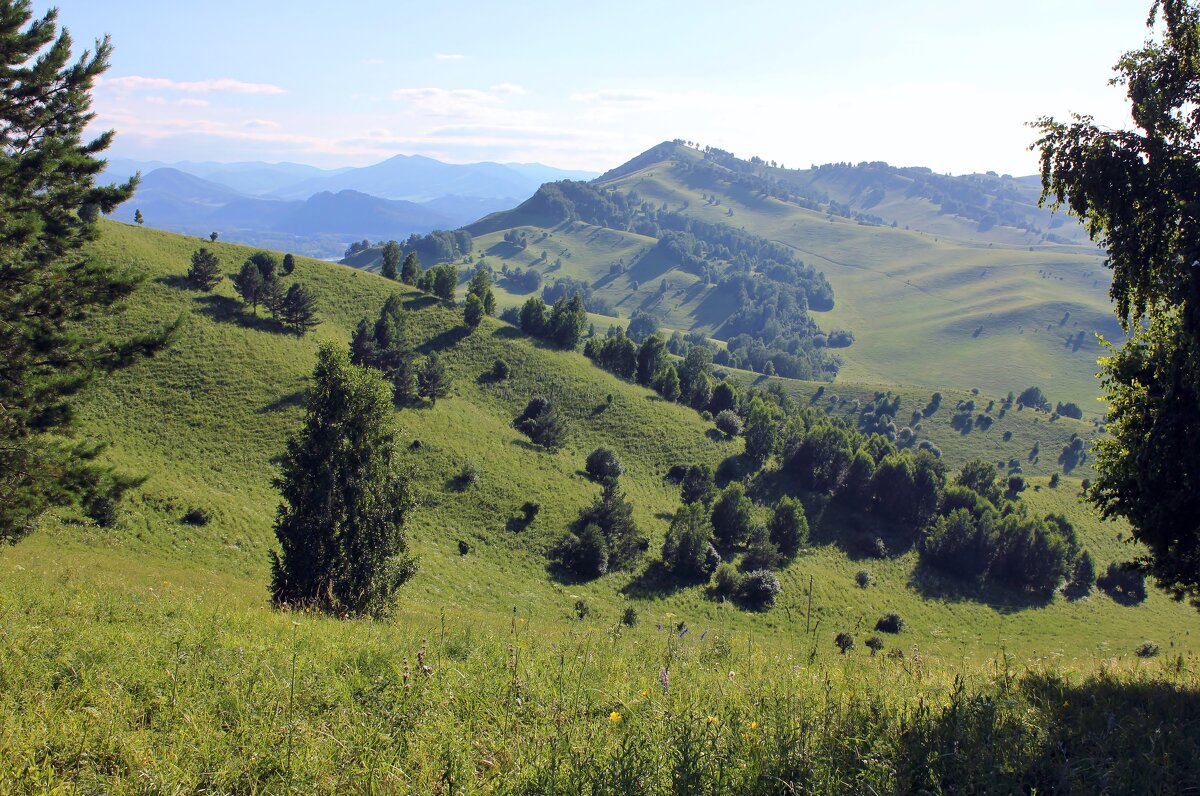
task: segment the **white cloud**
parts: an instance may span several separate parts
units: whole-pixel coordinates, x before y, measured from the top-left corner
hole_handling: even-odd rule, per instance
[[[183,107],[207,107],[211,104],[208,100],[195,98],[183,98],[175,101],[175,105]]]
[[[253,119],[245,122],[244,127],[254,129],[271,129],[278,128],[280,125],[276,122],[269,120],[257,119]]]
[[[133,75],[113,78],[104,78],[98,81],[98,85],[120,91],[138,91],[149,90],[176,91],[188,93],[205,93],[218,92],[265,95],[286,93],[284,88],[271,84],[246,82],[229,78],[221,78],[196,81],[177,81],[165,78],[157,78]]]
[[[505,96],[524,95],[528,93],[526,89],[522,86],[510,83],[500,83],[491,87],[491,92],[499,96]]]
[[[439,53],[434,53],[434,59],[440,61],[448,61],[461,60],[467,57],[463,54],[457,53]]]

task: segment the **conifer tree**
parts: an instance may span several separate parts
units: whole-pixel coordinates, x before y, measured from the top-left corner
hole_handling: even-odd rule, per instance
[[[141,209],[135,209],[134,221],[140,226],[144,224],[144,218],[140,210]]]
[[[299,283],[291,284],[280,305],[279,314],[281,322],[301,335],[320,323],[316,315],[316,299],[314,294],[308,289]]]
[[[429,399],[434,406],[438,398],[445,397],[449,392],[451,382],[440,357],[436,352],[432,352],[425,360],[417,373],[418,392],[421,397]]]
[[[254,263],[247,261],[243,265],[240,271],[233,279],[234,288],[245,304],[250,305],[256,315],[258,306],[263,301],[267,287],[261,272]]]
[[[464,322],[468,327],[473,329],[479,326],[485,314],[484,305],[476,294],[468,294],[464,306]]]
[[[111,496],[112,471],[95,463],[102,446],[71,440],[72,401],[93,379],[165,344],[169,335],[166,330],[136,338],[117,338],[79,329],[79,322],[106,312],[135,289],[138,280],[126,272],[82,256],[81,247],[98,236],[95,210],[110,212],[132,195],[136,181],[102,187],[93,184],[105,165],[98,157],[112,142],[111,130],[85,143],[81,136],[92,117],[90,93],[95,79],[107,69],[112,46],[107,37],[71,65],[72,40],[65,31],[58,33],[54,9],[33,23],[29,2],[0,0],[0,540],[14,541],[23,536],[46,507]]]
[[[411,504],[406,484],[396,466],[396,435],[389,387],[376,372],[352,365],[343,350],[327,342],[321,347],[308,400],[305,425],[289,442],[276,485],[284,498],[274,527],[281,550],[272,554],[271,596],[276,604],[306,604],[336,614],[383,616],[391,609],[396,589],[414,574],[417,562],[409,556],[403,526]]]
[[[495,299],[492,289],[492,279],[486,268],[479,266],[468,283],[467,292],[468,296],[474,295],[480,300],[484,314],[490,316],[495,313]]]
[[[286,253],[283,258],[281,270],[283,275],[287,276],[292,274],[295,269],[295,259],[294,255],[290,253]]]
[[[192,254],[191,263],[187,276],[188,281],[195,287],[209,293],[221,280],[223,276],[219,269],[219,260],[216,254],[202,247]]]

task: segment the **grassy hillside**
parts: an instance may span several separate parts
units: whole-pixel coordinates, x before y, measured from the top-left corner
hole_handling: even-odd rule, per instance
[[[849,383],[979,389],[994,396],[1039,385],[1053,401],[1074,402],[1093,418],[1104,410],[1097,402],[1096,359],[1104,352],[1095,335],[1122,339],[1107,295],[1109,276],[1100,253],[1090,246],[1053,244],[1044,234],[1003,226],[981,231],[969,219],[931,210],[930,200],[912,192],[914,177],[890,175],[879,201],[914,224],[912,229],[869,223],[765,194],[740,182],[746,168],[779,186],[800,182],[828,198],[849,200],[871,189],[855,168],[789,172],[739,161],[738,173],[712,164],[697,150],[667,143],[602,176],[595,184],[699,220],[727,225],[790,247],[801,260],[823,272],[834,289],[834,309],[813,314],[822,330],[849,329],[856,335],[852,346],[834,351],[844,361],[837,381]],[[736,296],[704,281],[654,246],[658,240],[623,229],[611,229],[572,219],[565,221],[527,203],[511,211],[494,214],[466,228],[476,237],[471,262],[540,272],[544,286],[564,277],[582,281],[626,321],[636,310],[654,314],[665,329],[716,334],[737,306]],[[1032,205],[1028,186],[1008,180],[979,177],[1001,196],[1019,189],[1018,203],[1039,223],[1048,223]],[[530,293],[502,278],[497,295],[501,306],[518,306]],[[1055,239],[1079,242],[1074,220],[1057,218]],[[356,266],[369,268],[378,255],[375,249],[353,259]],[[522,248],[504,241],[507,233],[524,233],[529,244]],[[597,328],[614,321],[600,315]]]
[[[211,296],[188,289],[182,279],[196,239],[106,222],[94,254],[145,273],[148,280],[111,324],[130,331],[183,314],[181,337],[170,350],[103,381],[81,411],[84,430],[111,443],[110,461],[148,479],[122,503],[116,528],[98,528],[71,510],[48,516],[34,535],[0,555],[0,790],[144,792],[164,789],[329,792],[372,782],[381,792],[557,792],[581,787],[618,792],[745,791],[778,779],[810,792],[946,790],[959,775],[998,792],[1028,787],[1093,790],[1100,783],[1194,783],[1192,734],[1183,732],[1137,756],[1168,709],[1180,722],[1197,722],[1195,613],[1154,592],[1143,605],[1125,608],[1097,591],[1083,601],[1029,602],[1002,590],[968,595],[958,583],[921,570],[913,552],[868,561],[840,545],[847,529],[871,534],[874,519],[834,506],[809,506],[814,544],[782,573],[783,593],[777,608],[761,615],[712,600],[701,587],[661,590],[632,573],[613,573],[585,585],[558,583],[546,572],[544,552],[600,490],[580,472],[587,452],[601,443],[615,448],[627,468],[621,482],[656,555],[679,492],[662,477],[677,463],[719,464],[742,451],[693,412],[600,371],[578,354],[549,350],[493,319],[468,334],[459,314],[412,290],[405,294],[406,317],[421,352],[440,351],[454,379],[453,392],[434,407],[401,410],[412,482],[417,502],[407,527],[421,569],[404,590],[395,623],[347,622],[277,612],[265,600],[274,511],[273,462],[301,421],[304,392],[319,340],[346,341],[360,316],[374,314],[397,285],[350,268],[299,258],[294,276],[319,292],[322,325],[300,339],[242,311],[227,280]],[[924,422],[951,463],[976,455],[997,460],[1038,438],[1045,451],[1082,424],[1013,411],[989,430],[958,434],[944,417],[967,394],[945,391],[945,408]],[[1101,523],[1077,505],[1078,472],[1048,487],[1049,466],[1024,463],[1033,485],[1023,498],[1034,512],[1067,512],[1100,567],[1133,554],[1119,525]],[[555,399],[573,425],[566,447],[553,455],[532,447],[509,423],[534,393]],[[882,613],[900,612],[909,628],[884,642],[896,657],[870,656],[862,643]],[[217,243],[224,271],[235,271],[251,249]],[[508,522],[528,499],[542,506],[531,526]],[[858,648],[843,658],[831,642],[836,631],[856,634]],[[513,378],[497,384],[485,376],[498,356],[512,365]],[[1065,766],[1053,750],[1076,744],[1094,754]],[[1132,652],[1146,638],[1160,645],[1162,657],[1143,662]],[[924,389],[905,388],[901,415],[928,399]],[[946,766],[950,747],[979,767]],[[818,386],[790,381],[784,387],[803,399]],[[211,514],[205,526],[182,521],[192,508]],[[857,570],[869,569],[876,583],[863,590],[854,581]],[[469,461],[479,473],[466,488],[457,477]],[[635,628],[619,624],[628,606],[640,617]],[[871,388],[825,388],[856,398]],[[585,620],[574,616],[580,598],[592,609]]]
[[[871,625],[876,614],[893,609],[911,620],[908,641],[932,652],[988,657],[999,643],[1033,656],[1052,649],[1072,657],[1089,657],[1100,643],[1128,651],[1146,635],[1175,639],[1188,612],[1156,594],[1140,609],[1122,608],[1101,595],[1077,605],[1063,600],[1013,613],[1002,595],[976,601],[940,596],[930,602],[912,553],[878,562],[853,561],[834,541],[844,527],[872,522],[861,516],[811,516],[818,545],[783,572],[783,606],[765,615],[746,614],[712,601],[699,586],[664,592],[638,586],[636,573],[614,573],[589,584],[560,585],[545,572],[545,552],[600,492],[581,472],[586,453],[602,444],[613,447],[627,467],[622,483],[655,555],[680,498],[665,473],[677,464],[721,462],[740,453],[741,440],[726,441],[695,413],[602,372],[578,354],[549,350],[493,319],[468,335],[457,311],[443,308],[428,296],[408,292],[405,305],[420,352],[441,351],[455,382],[451,395],[432,408],[404,409],[399,416],[409,439],[422,442],[405,454],[419,502],[408,525],[422,568],[404,594],[413,604],[506,612],[516,605],[544,617],[570,617],[575,600],[582,597],[608,622],[631,603],[648,618],[671,615],[765,632],[794,634],[812,577],[814,612],[828,629]],[[245,578],[264,589],[277,496],[271,485],[273,459],[300,424],[304,391],[319,339],[346,341],[359,316],[375,313],[396,284],[354,269],[301,259],[294,277],[318,290],[323,324],[306,339],[280,334],[241,310],[227,280],[211,295],[190,291],[180,280],[195,240],[108,223],[96,254],[144,270],[150,278],[116,323],[130,329],[184,313],[183,336],[170,351],[107,380],[82,412],[87,429],[112,443],[111,459],[126,470],[150,477],[129,499],[116,530],[95,530],[67,515],[17,549],[48,551],[80,538],[139,556]],[[922,432],[943,448],[951,467],[975,455],[998,462],[1017,457],[1035,487],[1044,483],[1063,440],[1085,425],[1014,410],[988,430],[961,434],[948,426],[957,393],[946,393],[943,409],[924,421]],[[535,448],[509,425],[534,394],[549,395],[573,424],[566,446],[554,455]],[[1133,552],[1109,543],[1122,529],[1102,526],[1071,502],[1087,470],[1066,477],[1052,496],[1066,505],[1101,567]],[[540,503],[542,511],[527,529],[511,521],[526,500]],[[232,271],[251,250],[217,244],[225,270]],[[496,384],[485,376],[496,358],[504,358],[513,368],[512,379]],[[881,586],[863,592],[854,585],[854,573],[865,566],[874,571]],[[191,507],[211,512],[213,521],[200,529],[180,522]],[[924,405],[928,397],[915,388],[902,397],[901,417]],[[457,478],[468,462],[479,471],[478,481],[463,491]],[[1037,463],[1028,460],[1033,439],[1044,451]],[[1035,507],[1051,490],[1027,492]],[[802,398],[814,385],[790,384]],[[458,540],[469,542],[471,554],[459,556]]]

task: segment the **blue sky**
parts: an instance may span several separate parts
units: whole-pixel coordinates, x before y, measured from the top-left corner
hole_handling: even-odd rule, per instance
[[[1008,3],[863,1],[845,9],[827,2],[521,2],[513,3],[291,0],[170,0],[60,0],[60,19],[82,48],[106,32],[116,45],[111,68],[95,91],[96,126],[119,131],[109,155],[162,160],[286,160],[322,166],[365,165],[396,154],[422,154],[453,162],[541,162],[560,167],[605,170],[665,139],[682,138],[795,166],[834,161],[882,160],[954,173],[989,170],[1023,175],[1037,170],[1027,120],[1084,111],[1110,127],[1128,124],[1122,93],[1105,84],[1119,55],[1142,44],[1149,4],[1122,0],[1015,0]],[[39,15],[52,4],[35,0]]]

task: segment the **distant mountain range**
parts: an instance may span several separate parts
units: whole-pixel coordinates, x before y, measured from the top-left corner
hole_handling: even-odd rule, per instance
[[[131,221],[139,209],[148,225],[181,233],[205,236],[216,230],[224,240],[283,249],[318,257],[339,256],[349,241],[399,239],[440,228],[454,229],[488,214],[513,207],[548,180],[592,179],[596,173],[556,169],[542,164],[448,164],[426,157],[401,155],[367,167],[326,170],[295,163],[244,162],[240,163],[138,161],[118,158],[109,160],[104,179],[120,181],[140,171],[143,180],[133,198],[112,214],[117,220]]]

